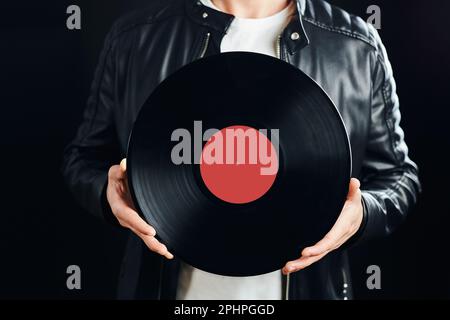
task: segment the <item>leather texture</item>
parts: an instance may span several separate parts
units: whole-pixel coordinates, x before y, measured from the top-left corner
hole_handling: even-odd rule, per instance
[[[401,118],[393,73],[384,47],[376,30],[361,19],[321,0],[297,0],[297,12],[280,37],[280,58],[302,70],[324,88],[339,109],[348,131],[353,153],[353,175],[362,181],[364,220],[361,229],[346,247],[365,240],[388,235],[401,223],[414,203],[420,190],[417,167],[409,158],[403,132],[399,124]],[[107,36],[93,82],[90,97],[80,126],[74,139],[65,151],[62,171],[69,188],[78,202],[89,212],[108,221],[115,223],[105,197],[108,169],[126,156],[128,137],[141,106],[158,84],[181,67],[205,56],[219,53],[221,40],[234,17],[211,9],[191,0],[155,1],[146,9],[127,15],[116,22]],[[122,299],[175,299],[179,263],[176,259],[169,262],[151,252],[131,233],[119,283],[118,297]],[[347,254],[344,248],[330,254],[319,262],[299,273],[290,276],[287,293],[289,299],[352,299],[352,294]],[[291,35],[298,32],[299,37]]]

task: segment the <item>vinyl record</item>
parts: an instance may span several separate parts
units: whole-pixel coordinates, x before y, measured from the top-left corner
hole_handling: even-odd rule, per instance
[[[138,212],[156,229],[158,237],[176,257],[195,267],[208,272],[230,276],[249,276],[267,273],[282,268],[287,261],[298,258],[302,249],[321,239],[333,226],[345,202],[351,173],[351,151],[345,127],[337,109],[324,91],[313,80],[296,68],[280,60],[263,55],[239,52],[216,55],[196,61],[182,68],[160,84],[143,106],[133,128],[128,147],[128,176],[131,194]],[[238,139],[233,146],[230,138],[221,146],[231,143],[227,155],[235,151],[229,162],[211,145],[215,141],[219,147],[220,133],[226,138],[227,129],[249,133],[244,145],[249,153],[238,160],[239,149]],[[257,162],[251,161],[250,154],[252,131],[259,140]],[[276,162],[276,174],[263,174],[255,169],[268,168]],[[261,162],[264,147],[273,161]],[[208,145],[210,160],[206,161]],[[220,131],[206,131],[214,128]]]

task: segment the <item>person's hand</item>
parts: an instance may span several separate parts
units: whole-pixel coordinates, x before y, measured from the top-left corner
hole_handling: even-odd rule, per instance
[[[283,274],[288,274],[299,271],[318,261],[330,252],[340,247],[358,231],[362,222],[363,216],[363,210],[361,198],[360,184],[359,180],[352,178],[350,182],[349,191],[343,210],[332,228],[325,236],[325,237],[314,245],[306,248],[301,253],[301,257],[296,260],[288,262],[282,270]]]
[[[134,208],[129,191],[126,172],[126,159],[123,159],[120,164],[111,167],[108,174],[108,184],[106,193],[108,201],[113,213],[118,220],[121,226],[129,229],[141,238],[150,250],[170,259],[174,256],[170,253],[165,245],[161,243],[155,238],[156,232],[154,228],[146,223],[139,215]]]

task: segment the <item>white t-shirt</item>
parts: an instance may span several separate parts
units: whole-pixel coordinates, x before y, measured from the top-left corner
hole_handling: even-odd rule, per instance
[[[229,277],[208,273],[183,263],[181,268],[177,293],[177,300],[196,300],[200,299],[217,300],[281,300],[283,296],[282,289],[282,275],[280,271],[252,277]],[[292,2],[288,7],[269,17],[258,19],[235,18],[229,28],[221,43],[221,52],[242,51],[260,53],[275,57],[278,37],[287,25],[294,8]],[[215,10],[220,10],[209,0],[201,0],[203,4]]]
[[[292,2],[285,9],[271,16],[258,19],[251,19],[235,17],[221,43],[221,52],[244,51],[265,54],[271,56],[276,57],[277,40],[287,25],[295,9]],[[213,4],[211,0],[200,0],[203,4],[211,8],[219,11],[219,9]]]

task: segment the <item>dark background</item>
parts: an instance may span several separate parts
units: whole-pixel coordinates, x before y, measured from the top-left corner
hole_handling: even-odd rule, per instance
[[[1,1],[0,8],[0,151],[1,186],[0,191],[0,298],[115,298],[115,285],[124,246],[125,233],[95,220],[77,206],[65,188],[59,170],[63,147],[74,134],[86,101],[93,73],[105,35],[114,20],[123,13],[152,0],[21,1]],[[424,190],[419,202],[404,225],[391,237],[361,246],[352,252],[352,265],[356,297],[363,299],[398,298],[450,298],[450,264],[448,243],[450,217],[449,184],[450,110],[450,39],[448,21],[450,2],[445,0],[413,1],[392,1],[340,0],[333,3],[367,19],[366,8],[373,3],[382,8],[382,37],[390,55],[398,85],[403,117],[402,125],[405,130],[412,157],[419,165]],[[66,267],[73,263],[82,268],[82,291],[70,291],[66,289]],[[66,8],[71,4],[78,4],[82,10],[82,31],[70,31],[66,29]],[[382,289],[374,291],[366,289],[366,267],[372,264],[380,265],[382,272]]]

